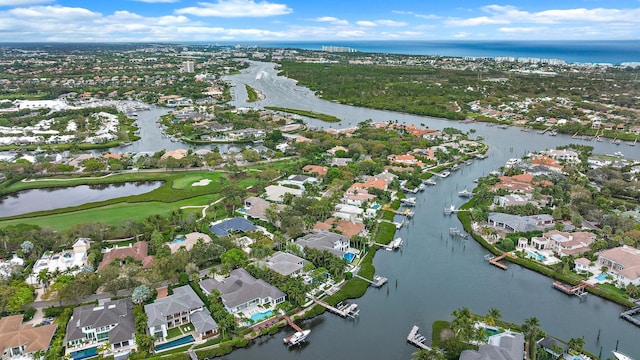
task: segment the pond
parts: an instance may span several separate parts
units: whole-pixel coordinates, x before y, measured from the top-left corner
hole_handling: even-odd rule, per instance
[[[4,217],[18,215],[38,211],[49,210],[80,205],[87,203],[107,200],[122,197],[141,194],[154,190],[162,185],[163,181],[149,181],[145,182],[130,182],[111,184],[89,185],[84,185],[69,187],[24,190],[1,197],[0,198],[0,217]]]

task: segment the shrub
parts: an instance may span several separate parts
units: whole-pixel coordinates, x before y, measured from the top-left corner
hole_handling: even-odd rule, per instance
[[[26,309],[23,315],[23,321],[27,321],[31,320],[34,316],[37,310],[35,308],[31,307],[30,307]]]

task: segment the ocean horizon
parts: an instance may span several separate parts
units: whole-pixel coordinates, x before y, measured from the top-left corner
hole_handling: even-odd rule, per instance
[[[214,44],[228,45],[255,46],[269,48],[296,48],[310,50],[322,50],[322,46],[335,46],[348,47],[358,52],[371,53],[384,53],[391,54],[492,58],[501,57],[555,59],[563,60],[568,63],[597,63],[618,64],[628,62],[640,62],[640,40],[581,41],[437,41],[402,40],[372,40],[368,41],[298,41],[276,42],[262,41],[219,42]]]

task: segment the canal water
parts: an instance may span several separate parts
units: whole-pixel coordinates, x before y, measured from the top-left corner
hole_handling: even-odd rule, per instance
[[[130,182],[110,184],[88,185],[69,187],[23,190],[0,198],[0,217],[4,217],[23,214],[38,211],[49,210],[80,205],[87,203],[107,200],[122,197],[141,194],[154,190],[162,185],[163,181],[148,181],[144,182]]]
[[[296,85],[294,81],[277,75],[272,63],[252,63],[252,67],[226,79],[233,84],[234,106],[277,106],[305,109],[336,116],[344,120],[340,123],[327,124],[316,120],[307,120],[311,126],[340,128],[355,125],[363,120],[390,121],[439,129],[453,127],[466,131],[475,131],[472,137],[481,136],[490,147],[488,159],[475,161],[445,179],[436,178],[438,184],[418,194],[414,218],[396,234],[406,241],[400,252],[379,251],[374,261],[377,273],[389,278],[389,283],[380,289],[370,288],[363,297],[355,300],[361,310],[359,319],[346,320],[329,313],[303,323],[301,327],[313,330],[307,343],[300,348],[288,349],[282,344],[282,338],[293,331],[289,328],[271,337],[261,338],[248,348],[235,351],[224,358],[236,360],[263,358],[294,359],[324,359],[331,357],[342,359],[408,359],[416,349],[406,343],[406,337],[412,325],[418,325],[423,333],[430,339],[432,322],[436,320],[450,320],[451,311],[467,306],[475,313],[484,314],[491,308],[499,308],[506,321],[518,323],[529,317],[538,317],[543,329],[551,335],[564,339],[583,337],[588,351],[608,358],[618,342],[620,350],[631,355],[640,355],[640,330],[619,318],[620,306],[591,295],[583,302],[551,288],[552,280],[511,263],[506,272],[489,265],[483,258],[487,252],[473,240],[452,239],[448,229],[461,226],[456,217],[443,215],[443,208],[453,203],[458,206],[465,202],[456,195],[461,189],[474,187],[473,180],[503,166],[509,158],[519,157],[529,152],[574,143],[594,146],[596,153],[624,152],[627,158],[640,159],[640,150],[627,146],[583,141],[560,135],[554,137],[533,132],[523,132],[516,128],[501,129],[478,123],[466,124],[444,120],[354,107],[325,101],[316,97],[310,90]],[[265,95],[265,99],[255,103],[247,103],[244,84],[248,84]]]

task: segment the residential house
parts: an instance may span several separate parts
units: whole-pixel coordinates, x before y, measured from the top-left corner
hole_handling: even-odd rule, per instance
[[[509,232],[524,232],[536,230],[542,230],[554,226],[554,218],[550,215],[544,214],[529,216],[523,216],[492,212],[488,217],[488,223],[492,226],[502,228]]]
[[[272,307],[285,301],[286,295],[276,287],[269,284],[261,279],[257,279],[250,275],[245,269],[240,268],[232,271],[229,276],[219,281],[214,279],[208,279],[202,280],[199,284],[202,289],[207,295],[211,294],[214,290],[218,290],[224,306],[227,311],[232,314],[237,315],[241,312],[247,315],[256,310],[254,307]]]
[[[117,246],[103,250],[104,255],[102,260],[98,266],[98,270],[101,270],[118,259],[120,265],[124,265],[127,258],[142,262],[141,263],[144,269],[151,266],[155,257],[148,255],[149,242],[140,241],[123,247]]]
[[[282,202],[284,198],[285,194],[289,193],[297,197],[301,196],[304,190],[299,189],[295,189],[279,185],[270,185],[265,188],[266,198],[268,201],[277,202]]]
[[[234,217],[236,218],[225,219],[213,224],[210,228],[210,231],[220,237],[226,236],[230,235],[230,232],[237,232],[237,231],[245,233],[249,231],[254,231],[258,229],[252,222],[242,217]]]
[[[568,345],[551,337],[546,337],[541,339],[537,342],[538,346],[542,348],[546,352],[551,355],[555,359],[559,359],[562,355],[566,354],[569,349]]]
[[[364,213],[363,209],[357,206],[345,204],[338,204],[334,207],[336,211],[332,214],[335,218],[351,221],[361,221]]]
[[[318,178],[312,177],[305,175],[290,175],[286,180],[282,180],[277,183],[282,186],[290,185],[298,187],[300,189],[305,189],[306,184],[313,183],[318,183]]]
[[[129,350],[135,347],[135,321],[133,311],[133,304],[130,298],[116,300],[103,302],[98,305],[88,305],[75,307],[71,318],[67,324],[65,339],[65,344],[67,353],[72,353],[71,357],[74,358],[73,353],[84,349],[96,347],[100,343],[108,341],[111,351]]]
[[[302,170],[306,173],[311,174],[315,174],[321,177],[323,177],[327,174],[328,168],[324,166],[312,165],[306,165]]]
[[[35,263],[31,274],[27,279],[28,284],[38,285],[38,280],[37,278],[40,271],[45,270],[50,273],[61,272],[75,269],[75,271],[79,271],[83,266],[87,265],[87,256],[90,245],[90,239],[86,238],[78,238],[74,243],[71,250],[66,250],[59,253],[53,253],[49,251],[45,252]]]
[[[328,160],[328,164],[331,166],[336,166],[341,167],[346,166],[351,162],[354,160],[351,158],[339,158],[335,157]]]
[[[580,161],[579,158],[578,153],[574,151],[570,150],[562,149],[564,150],[548,150],[547,152],[548,156],[557,160],[564,161],[571,163],[576,163]]]
[[[350,238],[343,235],[327,231],[321,231],[308,234],[295,240],[295,244],[303,249],[308,247],[318,250],[326,250],[341,258],[347,253],[350,248]]]
[[[591,262],[588,258],[580,257],[582,258],[575,259],[574,264],[575,262],[575,266],[574,270],[578,273],[588,273],[590,268],[590,264]]]
[[[203,302],[189,285],[186,285],[173,289],[173,294],[157,300],[151,304],[145,305],[144,310],[148,317],[147,324],[150,334],[161,342],[167,340],[167,331],[172,328],[190,323],[194,325],[196,334],[199,339],[204,339],[218,334],[219,332],[217,324],[211,317]]]
[[[590,250],[590,246],[596,239],[596,234],[588,232],[563,232],[556,230],[550,230],[552,231],[545,232],[543,236],[548,242],[551,249],[560,257],[572,255],[578,255]]]
[[[597,262],[599,266],[606,266],[609,270],[609,272],[615,274],[615,280],[621,285],[625,286],[629,284],[640,285],[640,249],[639,249],[624,245],[624,246],[606,250],[599,253]]]
[[[7,260],[0,261],[0,279],[10,277],[12,273],[16,272],[24,266],[24,260],[14,253],[11,259]]]
[[[525,360],[525,353],[524,349],[525,341],[523,334],[508,331],[506,332],[497,334],[489,337],[488,344],[483,344],[479,345],[478,350],[463,350],[458,360]]]
[[[32,358],[35,353],[40,351],[45,352],[48,350],[57,328],[57,324],[52,324],[35,327],[26,324],[22,324],[23,318],[23,314],[19,314],[0,318],[0,349],[2,352],[1,359],[17,359]]]
[[[293,254],[279,251],[268,257],[263,261],[259,262],[259,265],[264,266],[282,275],[287,276],[292,276],[301,274],[306,263],[310,263],[306,260]]]
[[[167,244],[171,250],[172,254],[178,252],[181,248],[185,248],[185,250],[190,251],[197,242],[201,240],[205,243],[211,242],[211,237],[206,234],[198,232],[193,232],[188,234],[179,236],[172,241]]]
[[[400,155],[390,154],[392,155],[388,155],[387,159],[389,160],[391,164],[396,164],[406,166],[417,166],[421,167],[424,165],[421,161],[417,159],[412,155],[410,154]]]
[[[273,204],[266,200],[258,197],[249,197],[244,200],[244,214],[249,217],[265,221],[269,221],[266,216],[267,209]],[[277,212],[284,210],[285,206],[281,204],[274,204]]]

